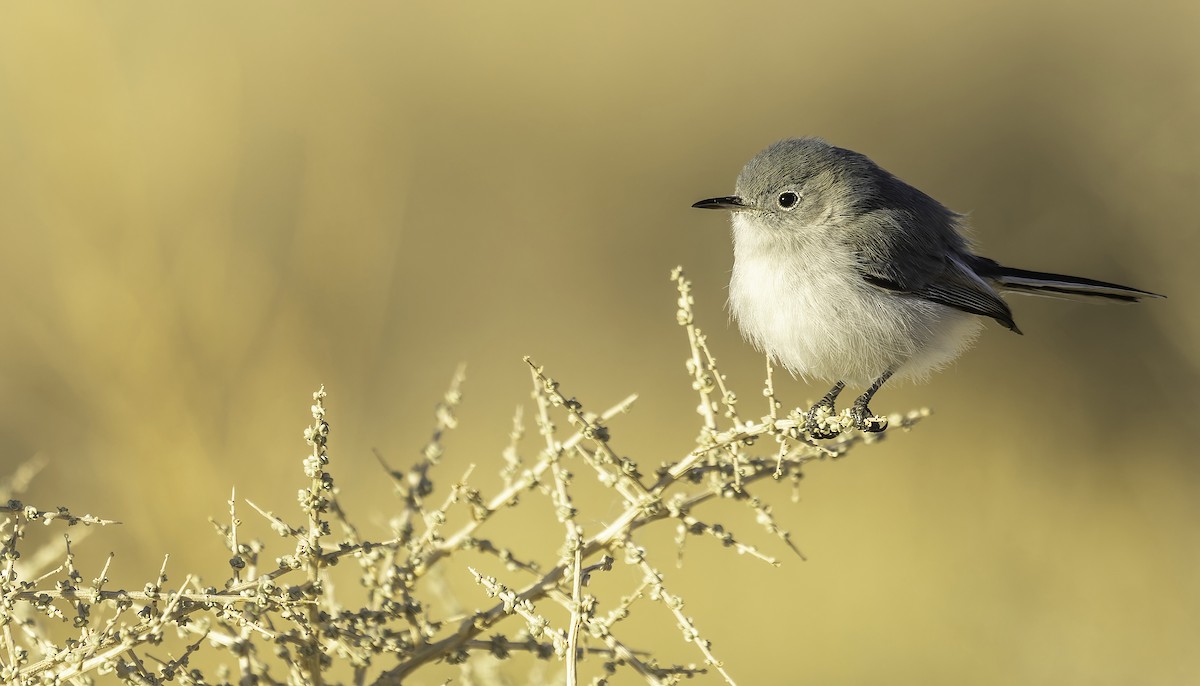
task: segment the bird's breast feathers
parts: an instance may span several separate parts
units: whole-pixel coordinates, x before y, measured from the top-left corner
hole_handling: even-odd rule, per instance
[[[778,239],[764,234],[760,228],[737,224],[752,218],[734,216],[735,262],[729,292],[729,306],[742,334],[758,348],[794,374],[812,378],[867,384],[891,368],[902,377],[921,377],[955,357],[979,328],[979,320],[934,303],[882,291],[862,279],[851,247],[839,244],[835,235],[818,230],[794,238],[796,245],[780,245]],[[823,240],[818,250],[805,243]]]

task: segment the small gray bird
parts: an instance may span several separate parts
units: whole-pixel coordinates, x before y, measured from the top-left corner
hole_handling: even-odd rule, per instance
[[[806,429],[818,439],[837,435],[823,419],[835,413],[835,402],[847,381],[867,387],[849,412],[854,427],[867,432],[883,431],[888,421],[871,413],[868,403],[890,377],[921,379],[956,358],[980,332],[983,317],[993,319],[1015,333],[1021,333],[999,292],[1130,302],[1159,295],[1134,288],[1086,278],[1009,268],[974,254],[962,231],[963,217],[878,166],[866,156],[813,138],[781,140],[762,151],[744,167],[736,182],[736,195],[700,200],[694,208],[731,210],[735,260],[729,290],[729,305],[744,337],[792,374],[837,382],[808,413]]]

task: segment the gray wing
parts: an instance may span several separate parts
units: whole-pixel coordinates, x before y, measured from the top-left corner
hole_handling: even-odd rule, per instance
[[[1014,332],[1021,333],[1008,306],[990,286],[966,265],[970,258],[965,241],[956,229],[957,215],[921,193],[917,200],[926,200],[933,205],[879,208],[859,216],[854,223],[862,229],[850,235],[858,260],[858,267],[864,280],[876,287],[902,295],[934,302],[966,312],[992,318]],[[923,230],[915,231],[904,228],[920,224]]]

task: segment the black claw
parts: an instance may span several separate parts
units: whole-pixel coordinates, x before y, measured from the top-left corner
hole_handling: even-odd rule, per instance
[[[836,415],[835,405],[837,397],[844,388],[844,383],[839,381],[823,398],[810,409],[806,415],[804,428],[813,439],[830,439],[839,435],[841,431],[839,427],[831,429],[823,425],[818,416],[822,409],[827,410],[830,416]]]
[[[884,431],[888,425],[888,421],[885,417],[873,415],[869,407],[869,403],[877,391],[892,375],[892,371],[888,370],[876,380],[866,392],[855,401],[851,411],[851,418],[855,428],[867,433],[878,433]]]
[[[878,433],[884,431],[888,425],[888,421],[886,417],[880,416],[874,416],[867,404],[856,402],[851,411],[851,416],[855,428],[861,431],[871,433]]]
[[[818,404],[809,410],[806,416],[804,428],[812,438],[821,440],[834,438],[840,435],[840,430],[835,428],[831,429],[821,423],[818,418],[818,411],[823,408],[827,407],[832,414],[834,408],[830,405]]]

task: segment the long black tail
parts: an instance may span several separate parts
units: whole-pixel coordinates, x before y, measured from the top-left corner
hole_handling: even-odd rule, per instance
[[[1005,267],[987,258],[975,257],[971,266],[978,275],[996,282],[1002,290],[1025,294],[1067,299],[1098,300],[1121,302],[1137,302],[1144,298],[1157,298],[1166,297],[1159,294],[1127,286],[1088,278]]]

